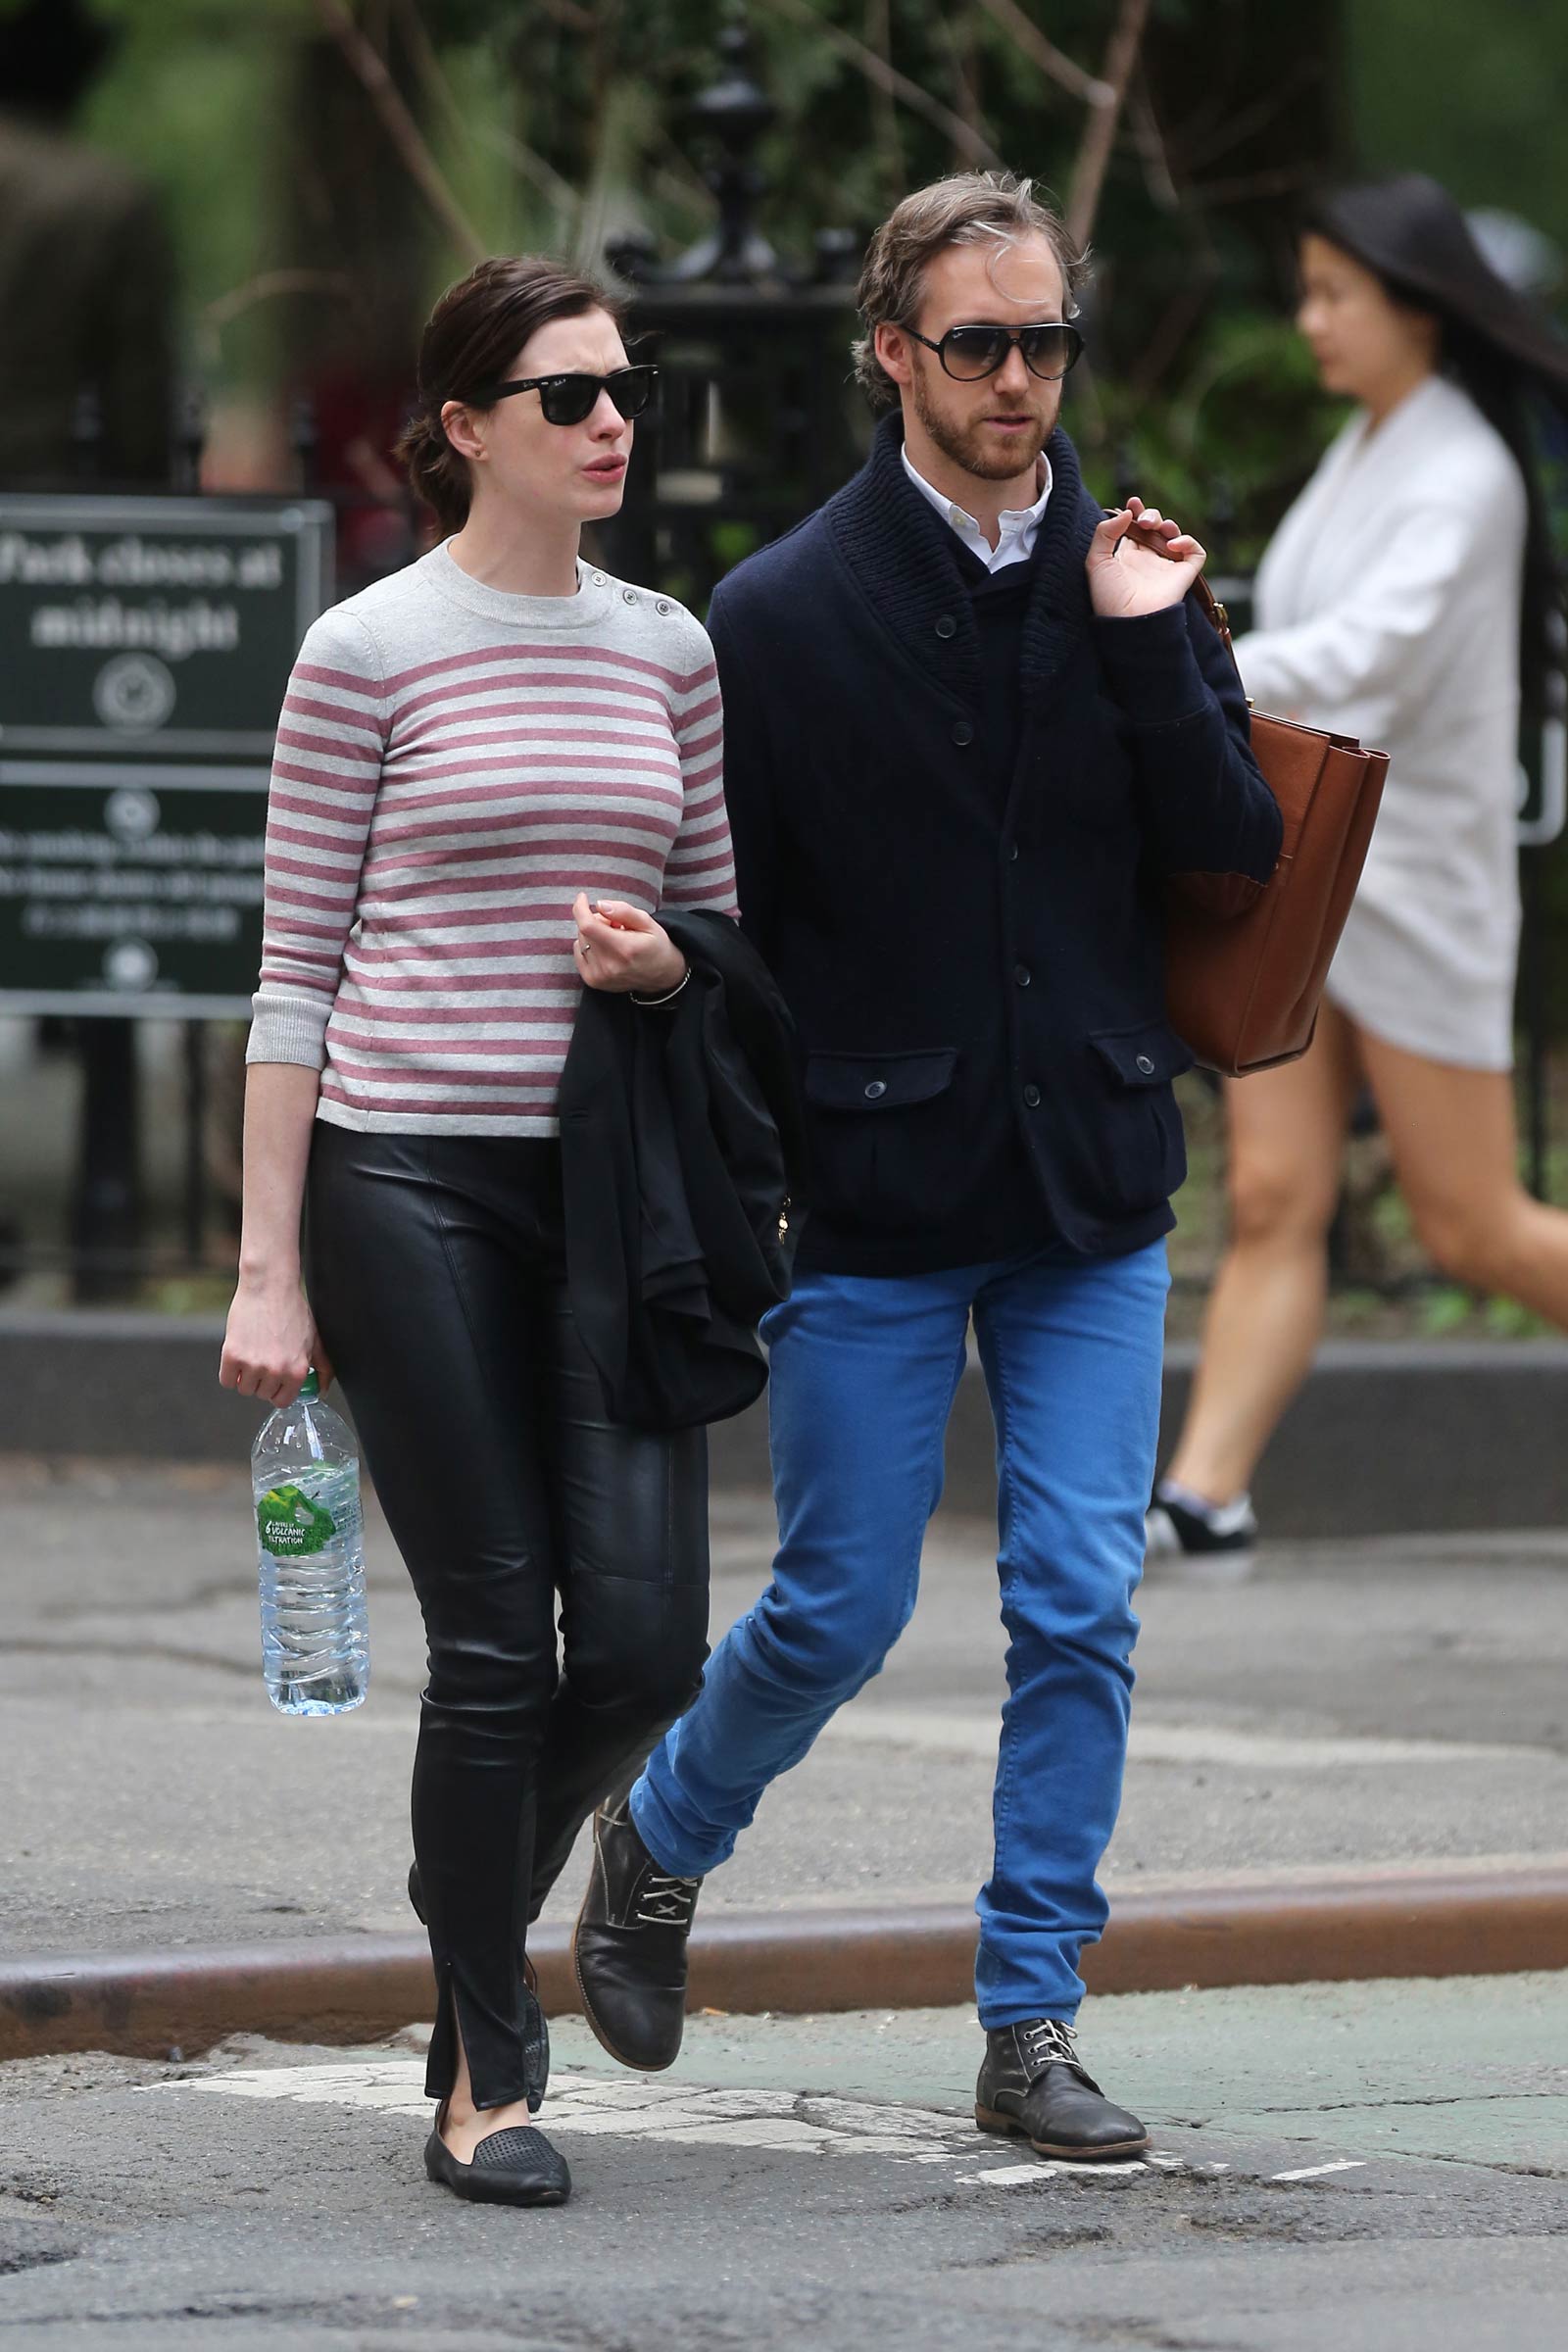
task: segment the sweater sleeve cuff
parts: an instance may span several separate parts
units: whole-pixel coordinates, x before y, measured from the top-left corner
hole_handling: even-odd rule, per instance
[[[1130,618],[1095,617],[1095,641],[1110,689],[1127,718],[1136,726],[1170,726],[1201,714],[1209,694],[1189,638],[1184,607],[1178,606]]]
[[[288,1063],[321,1070],[325,1062],[324,1036],[329,1009],[315,1003],[259,992],[253,998],[253,1018],[246,1049],[246,1063]]]

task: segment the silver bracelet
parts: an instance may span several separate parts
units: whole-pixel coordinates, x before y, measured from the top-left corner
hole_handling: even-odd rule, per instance
[[[691,977],[691,966],[689,960],[686,970],[677,986],[666,995],[654,999],[632,991],[632,1001],[640,1006],[655,1008],[671,1004],[687,986]]]

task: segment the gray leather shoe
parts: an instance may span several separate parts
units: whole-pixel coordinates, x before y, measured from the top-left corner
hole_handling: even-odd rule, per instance
[[[676,1877],[660,1869],[630,1820],[628,1784],[605,1799],[595,1816],[593,1860],[589,1883],[573,1935],[573,1968],[588,2024],[602,2046],[621,2063],[638,2071],[663,2071],[674,2062],[681,2044],[686,2004],[688,1941],[702,1879]]]
[[[1136,2157],[1149,2146],[1149,2133],[1140,2119],[1107,2100],[1077,2058],[1071,2029],[1059,2020],[1038,2019],[988,2031],[986,2054],[977,2083],[975,2117],[981,2131],[1027,2138],[1037,2154],[1061,2160],[1086,2162]]]

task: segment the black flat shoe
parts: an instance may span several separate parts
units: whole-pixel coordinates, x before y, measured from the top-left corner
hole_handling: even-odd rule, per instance
[[[454,2157],[436,2129],[432,2131],[423,2151],[427,2177],[466,2200],[521,2206],[558,2206],[566,2202],[572,2189],[569,2169],[562,2156],[536,2127],[513,2127],[491,2133],[477,2144],[472,2161],[466,2164]]]

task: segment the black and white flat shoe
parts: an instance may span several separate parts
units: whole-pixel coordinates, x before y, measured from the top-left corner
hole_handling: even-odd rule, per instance
[[[466,2200],[522,2206],[559,2206],[567,2201],[572,2187],[568,2166],[540,2130],[532,2126],[509,2128],[489,2134],[476,2145],[472,2161],[466,2164],[452,2156],[437,2129],[432,2131],[423,2152],[427,2177]]]

